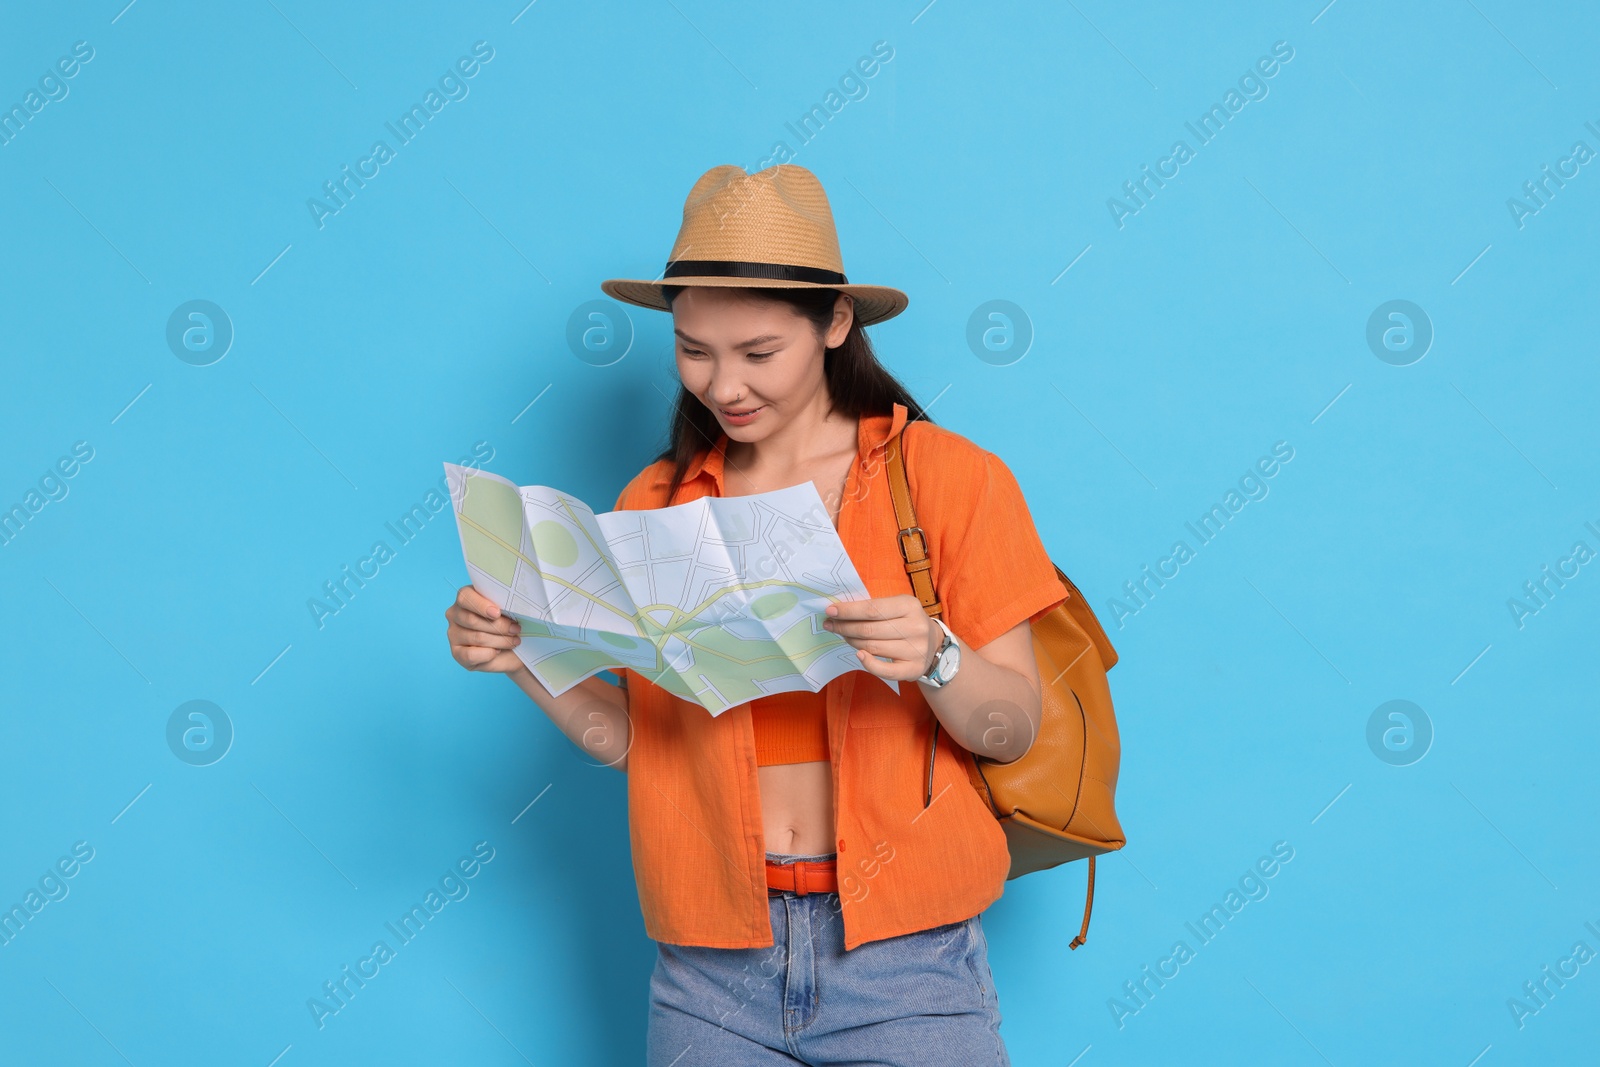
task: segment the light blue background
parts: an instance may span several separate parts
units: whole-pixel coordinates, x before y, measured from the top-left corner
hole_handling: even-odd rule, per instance
[[[500,475],[569,490],[603,510],[659,445],[671,382],[668,316],[632,308],[633,348],[609,367],[569,349],[566,323],[605,278],[656,275],[695,177],[721,162],[756,168],[781,138],[829,190],[850,278],[904,287],[910,309],[871,332],[883,358],[943,424],[1002,456],[1021,480],[1046,546],[1101,612],[1123,661],[1110,674],[1125,746],[1118,801],[1130,844],[1101,863],[1089,943],[1069,953],[1082,906],[1083,863],[1013,881],[984,918],[1014,1063],[1502,1064],[1592,1061],[1600,1035],[1600,962],[1590,962],[1519,1029],[1506,1002],[1600,927],[1595,640],[1600,566],[1590,563],[1519,629],[1506,603],[1581,540],[1600,550],[1595,341],[1600,163],[1591,162],[1519,229],[1506,202],[1580,140],[1600,151],[1599,19],[1590,5],[1471,2],[1193,5],[829,4],[781,13],[691,0],[623,5],[203,3],[7,5],[0,44],[0,104],[10,107],[79,39],[95,56],[0,153],[4,222],[0,506],[11,507],[79,440],[95,455],[0,553],[5,630],[0,904],[10,906],[79,840],[95,855],[0,954],[0,1061],[79,1064],[614,1063],[640,1060],[650,964],[629,861],[623,776],[590,766],[519,690],[451,660],[441,614],[466,576],[453,522],[443,513],[320,629],[306,602],[359,558],[479,440]],[[319,1031],[305,1004],[481,840],[496,850],[469,888]],[[305,205],[480,39],[495,58],[321,230]],[[1106,201],[1152,164],[1278,40],[1294,59],[1136,215],[1115,226]],[[1269,887],[1119,1028],[1107,1002],[1157,960],[1278,840],[1295,850]],[[1119,629],[1108,605],[1280,440],[1295,454],[1224,530]],[[197,368],[166,347],[167,317],[193,298],[220,304],[237,332],[225,359]],[[237,733],[225,759],[187,766],[166,745],[168,716],[194,698],[223,707]],[[1391,298],[1420,304],[1436,333],[1424,359],[1395,367],[1367,348],[1367,317]],[[1420,762],[1391,767],[1367,747],[1367,718],[1392,698],[1419,704],[1436,734]],[[1001,367],[968,349],[968,316],[994,298],[1021,306],[1036,336],[1025,358]],[[895,54],[809,145],[786,129],[881,39]]]

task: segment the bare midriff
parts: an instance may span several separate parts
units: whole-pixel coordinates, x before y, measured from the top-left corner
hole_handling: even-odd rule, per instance
[[[766,851],[789,854],[827,854],[835,851],[831,764],[827,760],[757,767]]]

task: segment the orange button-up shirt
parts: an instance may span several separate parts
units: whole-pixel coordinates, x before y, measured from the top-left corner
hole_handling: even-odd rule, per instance
[[[935,763],[932,805],[923,809],[931,711],[918,682],[900,681],[898,694],[864,670],[852,670],[824,685],[845,948],[970,918],[1001,896],[1010,864],[1005,832],[968,780],[970,753],[942,729]],[[749,702],[713,717],[699,704],[676,697],[636,672],[623,668],[633,734],[626,765],[632,859],[646,932],[654,940],[674,944],[729,948],[772,947],[756,748]],[[1039,617],[1066,597],[1015,478],[999,458],[952,431],[920,419],[907,426],[907,408],[895,403],[892,413],[858,419],[858,457],[846,480],[837,533],[873,598],[913,593],[898,545],[883,446],[901,427],[910,487],[932,559],[932,573],[948,626],[976,650],[1023,621]],[[614,510],[658,508],[724,493],[723,467],[726,433],[696,457],[675,497],[666,500],[673,464],[665,458],[646,467],[622,490]]]

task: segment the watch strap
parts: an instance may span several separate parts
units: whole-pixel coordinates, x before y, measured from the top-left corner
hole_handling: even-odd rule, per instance
[[[949,680],[936,681],[933,677],[934,672],[939,669],[948,649],[955,645],[955,636],[948,626],[941,619],[934,616],[933,620],[942,631],[943,637],[934,654],[931,666],[917,681],[938,686],[948,684]]]

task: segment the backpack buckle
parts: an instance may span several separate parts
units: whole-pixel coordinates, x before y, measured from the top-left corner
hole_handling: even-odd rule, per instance
[[[920,525],[899,529],[899,546],[904,561],[909,565],[912,561],[907,551],[907,535],[913,533],[917,535],[921,548],[921,557],[925,560],[928,556],[928,547],[925,533]]]

